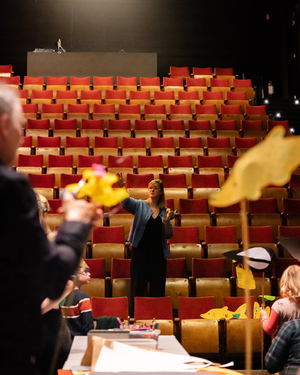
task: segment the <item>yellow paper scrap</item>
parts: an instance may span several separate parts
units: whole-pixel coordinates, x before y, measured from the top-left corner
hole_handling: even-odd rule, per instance
[[[237,284],[239,288],[246,289],[255,289],[255,281],[251,270],[249,269],[244,269],[242,265],[240,264],[238,264],[236,268],[237,278]]]

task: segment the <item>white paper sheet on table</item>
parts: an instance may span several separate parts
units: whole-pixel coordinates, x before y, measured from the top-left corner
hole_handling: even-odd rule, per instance
[[[210,362],[196,357],[173,354],[162,352],[151,351],[133,347],[118,342],[114,342],[114,349],[112,350],[103,345],[94,370],[96,372],[117,372],[136,371],[151,372],[155,371],[160,372],[166,371],[179,372],[187,371],[196,372],[196,368],[206,367]],[[200,361],[200,360],[204,361],[203,366],[196,366],[188,365],[187,362]]]

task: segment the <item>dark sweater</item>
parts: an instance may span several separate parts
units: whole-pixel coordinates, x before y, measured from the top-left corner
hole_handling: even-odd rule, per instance
[[[79,263],[91,226],[77,222],[65,222],[61,227],[54,242],[50,244],[41,226],[40,226],[36,196],[26,177],[0,164],[0,273],[2,297],[0,301],[0,352],[0,369],[3,361],[19,352],[34,356],[37,352],[42,339],[41,308],[41,303],[45,297],[56,299],[62,294],[69,276],[74,273]]]
[[[284,323],[275,337],[275,338],[265,357],[265,362],[266,368],[270,373],[274,373],[282,371],[285,367],[284,375],[295,375],[299,373],[300,365],[300,319],[296,319]]]
[[[79,289],[74,289],[69,295],[66,300],[63,306],[61,306],[61,310],[64,318],[66,318],[72,337],[77,336],[87,335],[88,331],[94,328],[93,317],[91,307],[91,302],[87,294]]]

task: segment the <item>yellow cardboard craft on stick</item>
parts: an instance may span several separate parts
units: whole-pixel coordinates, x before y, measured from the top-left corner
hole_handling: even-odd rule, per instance
[[[261,194],[261,189],[269,185],[282,186],[288,182],[294,169],[298,167],[300,163],[300,136],[294,136],[284,137],[285,133],[285,129],[281,126],[276,126],[270,132],[264,140],[246,152],[236,161],[231,174],[227,179],[222,189],[209,197],[209,202],[212,206],[225,207],[236,203],[244,199],[256,200],[260,198]]]
[[[104,206],[109,207],[113,206],[119,203],[123,200],[129,196],[125,188],[112,188],[112,185],[118,181],[118,177],[114,174],[106,173],[104,166],[96,164],[92,164],[92,169],[88,169],[83,172],[83,177],[81,181],[77,184],[72,184],[67,186],[66,189],[72,193],[76,195],[77,198],[82,198],[86,197],[90,198],[93,202],[101,204]]]

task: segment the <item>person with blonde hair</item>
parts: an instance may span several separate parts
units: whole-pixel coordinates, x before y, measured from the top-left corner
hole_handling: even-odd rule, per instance
[[[281,277],[280,282],[280,293],[282,297],[273,303],[271,310],[270,317],[268,317],[266,311],[263,309],[261,309],[260,314],[263,328],[266,333],[272,336],[276,334],[283,323],[292,320],[300,318],[300,266],[296,265],[291,265],[284,271]]]
[[[145,200],[136,199],[129,197],[121,202],[123,208],[134,215],[134,219],[128,240],[132,244],[130,274],[131,276],[131,292],[130,313],[133,314],[135,296],[144,296],[147,285],[149,282],[149,297],[161,297],[165,295],[166,267],[166,260],[169,256],[169,250],[167,240],[173,236],[174,230],[170,220],[173,218],[173,211],[167,209],[165,205],[165,199],[163,182],[158,179],[154,179],[148,185],[148,198]],[[118,183],[121,188],[124,184],[121,173]]]

